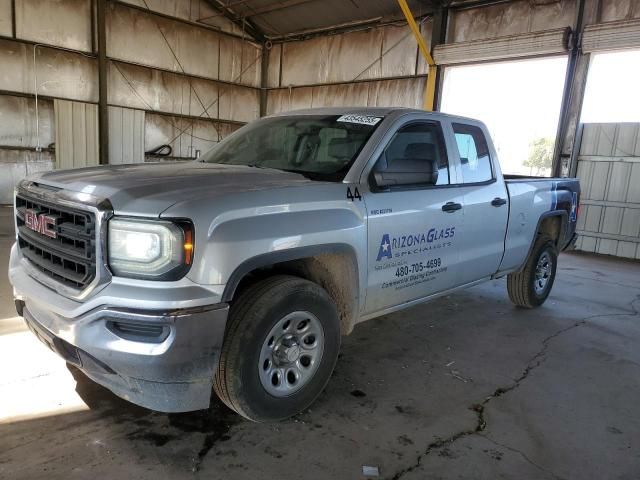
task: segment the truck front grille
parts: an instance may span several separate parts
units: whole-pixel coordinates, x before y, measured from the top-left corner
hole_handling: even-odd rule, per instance
[[[46,275],[67,286],[77,289],[82,289],[91,283],[96,276],[96,216],[91,212],[54,204],[20,194],[16,198],[16,214],[18,245],[24,257],[36,268]]]

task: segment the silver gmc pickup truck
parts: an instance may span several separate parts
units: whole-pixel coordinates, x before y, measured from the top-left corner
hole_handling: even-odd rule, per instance
[[[485,124],[471,119],[401,108],[332,108],[300,111],[269,116],[242,127],[197,161],[109,166],[36,174],[18,184],[15,194],[16,242],[11,253],[9,276],[15,292],[17,310],[37,337],[87,376],[127,400],[158,411],[175,412],[208,408],[213,389],[230,408],[254,421],[286,418],[308,407],[328,383],[338,355],[342,335],[349,334],[357,323],[427,301],[455,290],[507,275],[507,293],[514,304],[528,308],[543,304],[553,285],[559,253],[574,241],[579,199],[579,181],[565,178],[504,178]]]

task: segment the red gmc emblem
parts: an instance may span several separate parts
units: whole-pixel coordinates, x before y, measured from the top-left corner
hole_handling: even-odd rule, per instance
[[[44,214],[40,214],[33,210],[26,210],[24,214],[24,219],[26,227],[34,231],[55,239],[58,235],[55,228],[56,224],[56,220],[54,217]]]

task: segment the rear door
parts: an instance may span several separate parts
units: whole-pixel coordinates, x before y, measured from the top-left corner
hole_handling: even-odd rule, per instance
[[[456,169],[450,168],[448,152],[441,125],[438,121],[415,120],[406,122],[398,128],[389,140],[383,143],[382,152],[378,152],[377,164],[391,165],[396,159],[437,163],[437,179],[429,182],[378,188],[372,175],[362,184],[363,196],[367,210],[368,252],[368,278],[365,313],[372,313],[445,290],[454,286],[458,251],[456,243],[462,218],[462,196],[459,188],[450,188]]]
[[[456,284],[463,285],[490,276],[498,270],[504,251],[504,241],[508,218],[508,196],[495,154],[488,140],[488,136],[482,124],[473,122],[451,121],[448,126],[455,140],[460,176],[458,180],[464,204],[464,213],[463,224],[457,239],[460,258]]]

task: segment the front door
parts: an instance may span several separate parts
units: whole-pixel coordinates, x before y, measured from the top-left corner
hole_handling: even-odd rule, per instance
[[[413,121],[400,127],[386,147],[373,171],[393,170],[394,165],[416,166],[416,184],[398,179],[399,184],[380,187],[372,177],[371,188],[364,193],[368,222],[368,281],[365,310],[366,314],[376,312],[439,292],[455,286],[456,266],[459,260],[457,245],[463,212],[463,197],[457,188],[449,188],[453,172],[449,167],[447,152],[440,123],[432,121]],[[426,182],[420,162],[432,162],[434,176]]]

